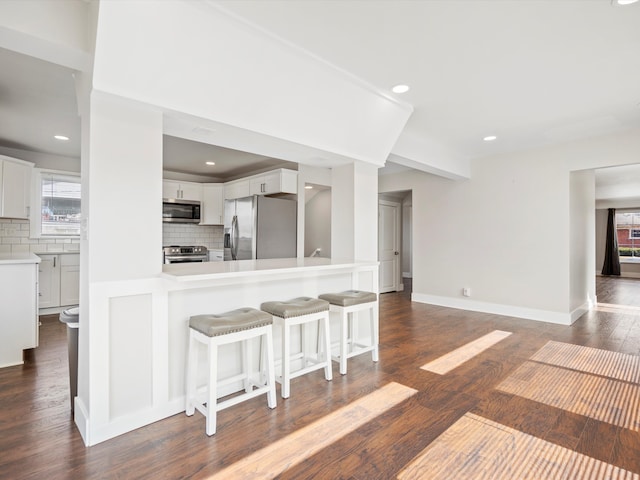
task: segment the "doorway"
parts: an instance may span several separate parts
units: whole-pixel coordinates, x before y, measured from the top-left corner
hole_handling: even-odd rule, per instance
[[[411,288],[412,266],[411,200],[412,198],[411,191],[402,191],[382,194],[379,195],[378,248],[378,258],[380,263],[379,282],[380,293],[400,291],[405,290],[405,283]]]

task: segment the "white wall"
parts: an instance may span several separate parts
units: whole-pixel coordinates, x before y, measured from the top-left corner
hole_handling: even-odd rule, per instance
[[[595,304],[596,295],[595,286],[595,178],[593,170],[570,172],[570,210],[569,215],[570,237],[570,255],[569,259],[570,277],[570,310],[575,320],[591,306]]]
[[[332,168],[332,226],[331,231],[332,257],[342,259],[377,260],[378,255],[377,246],[378,233],[377,229],[378,221],[377,214],[378,190],[377,167],[359,162],[348,165]]]
[[[588,290],[581,286],[581,278],[590,274],[595,255],[595,249],[586,244],[573,256],[570,251],[571,231],[584,233],[588,226],[571,226],[570,200],[586,221],[595,223],[583,209],[590,189],[582,185],[572,196],[570,171],[636,162],[640,152],[640,130],[513,154],[473,160],[471,180],[454,181],[414,172],[385,175],[380,178],[380,192],[413,189],[413,243],[421,248],[414,257],[413,287],[414,299],[473,310],[486,311],[567,324],[572,320],[572,307],[588,303]],[[471,298],[463,298],[461,292],[463,287],[471,288]],[[577,188],[585,179],[578,176],[573,179]],[[587,270],[581,271],[575,262],[584,262]]]
[[[82,217],[88,218],[91,268],[91,281],[120,280],[153,276],[161,272],[162,222],[155,220],[161,218],[162,178],[162,115],[156,111],[102,94],[93,93],[91,104],[91,117],[90,150],[91,166],[89,174],[89,211]],[[132,238],[143,248],[137,249],[134,262],[129,255],[121,254],[130,251]],[[83,181],[83,195],[87,186]]]
[[[522,315],[545,317],[545,312],[568,313],[569,307],[569,229],[567,224],[569,209],[569,175],[563,165],[530,152],[517,157],[505,156],[475,161],[472,165],[472,180],[457,182],[416,172],[387,175],[380,178],[380,192],[413,189],[413,241],[421,247],[414,257],[413,295],[416,300],[487,311],[493,306],[517,307]],[[471,288],[471,298],[461,297],[463,287]]]
[[[310,256],[319,247],[321,250],[318,256],[331,258],[331,190],[327,189],[313,194],[306,193],[310,198],[305,204],[305,231],[304,235],[305,247],[305,251],[304,256]]]

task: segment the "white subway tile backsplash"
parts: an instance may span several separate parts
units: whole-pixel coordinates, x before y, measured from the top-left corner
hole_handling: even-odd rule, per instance
[[[50,251],[79,251],[79,240],[69,238],[61,239],[46,239],[30,238],[30,224],[28,220],[12,219],[8,219],[0,218],[0,252],[5,253],[25,253],[29,252],[38,253],[42,253]]]
[[[174,245],[201,245],[205,246],[209,249],[219,249],[223,248],[223,227],[218,225],[212,226],[204,226],[188,224],[171,224],[165,223],[163,226],[163,246]]]

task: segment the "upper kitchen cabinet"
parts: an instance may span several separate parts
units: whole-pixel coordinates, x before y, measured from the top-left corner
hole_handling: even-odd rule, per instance
[[[0,217],[11,218],[29,218],[30,190],[31,176],[34,164],[0,155]]]
[[[224,183],[224,199],[234,199],[246,197],[251,195],[250,190],[250,179],[242,179]]]
[[[203,184],[202,189],[203,193],[202,198],[202,215],[200,225],[223,225],[224,203],[224,188],[223,184]]]
[[[292,170],[283,169],[279,169],[274,171],[250,177],[250,195],[262,195],[280,193],[284,193],[297,194],[297,172]]]
[[[191,182],[185,182],[169,180],[163,180],[163,198],[189,200],[202,202],[203,191],[202,184]]]
[[[278,169],[273,171],[225,183],[224,194],[224,199],[233,199],[240,198],[252,195],[264,195],[282,193],[297,194],[297,171],[285,169]]]

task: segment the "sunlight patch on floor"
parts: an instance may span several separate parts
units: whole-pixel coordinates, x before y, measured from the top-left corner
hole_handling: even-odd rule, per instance
[[[537,480],[542,479],[580,479],[601,480],[607,479],[626,480],[639,480],[640,476],[636,474],[510,428],[503,425],[473,414],[467,413],[434,441],[397,475],[399,480],[436,479],[463,479],[467,480],[482,479],[502,480],[525,479]]]
[[[511,335],[511,332],[496,330],[462,346],[442,356],[435,360],[420,367],[421,369],[442,375],[447,373],[481,353],[505,338]]]
[[[594,310],[599,311],[609,312],[616,313],[635,313],[640,315],[640,307],[638,306],[627,305],[617,304],[611,304],[598,302],[594,308]]]
[[[638,385],[640,364],[635,356],[557,342],[549,342],[497,387],[498,390],[625,428],[635,431],[640,431],[640,385]]]
[[[415,394],[417,390],[392,382],[361,398],[331,413],[307,426],[300,429],[264,448],[255,452],[212,476],[208,479],[230,479],[234,478],[269,479],[274,478],[290,468],[309,458],[331,444]]]

